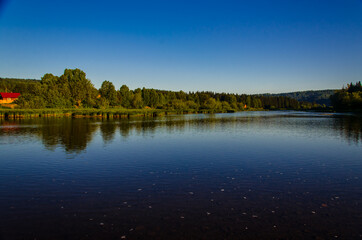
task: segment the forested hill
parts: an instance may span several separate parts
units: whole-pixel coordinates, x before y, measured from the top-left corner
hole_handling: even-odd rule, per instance
[[[23,92],[25,88],[26,89],[27,89],[29,85],[40,83],[40,80],[32,79],[27,79],[9,78],[1,78],[0,76],[0,92]]]
[[[289,97],[297,100],[301,102],[307,102],[316,103],[321,105],[325,104],[327,106],[331,106],[330,96],[334,94],[336,90],[331,89],[329,90],[318,90],[302,91],[285,93],[273,94],[266,94],[264,95],[276,96],[280,96]]]
[[[334,94],[336,90],[311,90],[307,91],[301,91],[285,93],[271,94],[261,94],[264,96],[280,96],[287,97],[298,100],[298,101],[303,102],[317,103],[317,104],[329,106],[331,105],[330,96]],[[39,83],[41,80],[33,79],[29,79],[7,78],[0,78],[0,92],[8,92],[8,90],[16,92],[23,92],[23,88],[30,83]]]
[[[18,92],[22,94],[14,103],[20,108],[40,109],[41,108],[114,108],[141,109],[145,108],[175,110],[188,110],[197,111],[205,109],[211,110],[217,112],[225,112],[255,109],[313,109],[322,107],[318,105],[306,102],[301,103],[296,99],[285,96],[233,94],[231,93],[197,92],[170,91],[154,89],[139,88],[132,90],[125,85],[121,85],[120,89],[116,89],[112,82],[104,81],[100,89],[96,89],[90,80],[86,78],[86,73],[79,69],[65,69],[61,76],[55,76],[51,74],[45,74],[41,80],[9,79],[0,78],[0,91],[9,92]]]
[[[354,83],[347,84],[347,88],[344,87],[340,90],[336,91],[336,93],[331,97],[331,101],[334,108],[338,111],[349,111],[358,112],[362,113],[362,86],[361,81]]]

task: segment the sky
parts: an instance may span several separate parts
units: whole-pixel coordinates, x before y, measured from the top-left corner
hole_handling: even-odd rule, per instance
[[[51,73],[60,77],[66,68],[79,68],[84,71],[95,86],[99,88],[104,80],[112,81],[117,89],[124,83],[132,89],[140,87],[180,91],[206,91],[253,94],[262,93],[276,93],[309,90],[338,89],[347,83],[362,81],[362,0],[311,0],[295,1],[247,0],[243,1],[217,0],[200,1],[194,0],[132,0],[104,1],[34,0],[0,0],[0,77],[40,79],[46,73]]]

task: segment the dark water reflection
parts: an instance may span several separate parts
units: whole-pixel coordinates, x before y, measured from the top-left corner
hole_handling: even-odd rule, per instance
[[[347,116],[349,117],[341,116],[343,117],[335,118],[334,129],[340,133],[342,137],[344,137],[347,141],[356,143],[357,145],[362,139],[362,121],[361,117],[351,116]]]
[[[362,211],[362,122],[360,117],[352,115],[327,114],[295,112],[248,112],[231,114],[166,116],[158,118],[118,120],[96,119],[35,119],[0,122],[0,239],[212,239],[361,239]]]
[[[111,143],[115,137],[117,130],[125,140],[131,133],[146,135],[154,134],[157,129],[166,129],[167,132],[172,133],[182,132],[186,128],[197,128],[203,131],[213,130],[215,127],[248,128],[252,125],[254,127],[268,127],[272,124],[277,124],[285,129],[296,131],[308,131],[312,128],[319,132],[326,132],[326,134],[344,138],[349,144],[359,144],[362,139],[362,122],[361,117],[353,115],[328,115],[315,113],[307,115],[305,113],[275,114],[274,112],[268,116],[269,113],[263,113],[259,115],[252,114],[248,115],[232,114],[172,116],[160,118],[146,118],[129,120],[87,119],[56,118],[44,119],[0,120],[0,136],[7,136],[11,135],[22,136],[26,138],[36,137],[40,137],[45,147],[50,150],[60,146],[67,152],[72,153],[79,153],[87,148],[87,144],[91,141],[95,132],[99,130],[105,144]],[[285,121],[289,118],[298,119],[297,121]],[[309,120],[304,121],[305,117]]]
[[[54,149],[57,145],[61,145],[68,152],[79,152],[86,149],[87,145],[92,139],[94,133],[97,129],[96,125],[90,123],[90,121],[85,119],[62,119],[61,121],[52,119],[47,119],[46,122],[41,122],[40,132],[40,136],[44,145],[49,149]]]

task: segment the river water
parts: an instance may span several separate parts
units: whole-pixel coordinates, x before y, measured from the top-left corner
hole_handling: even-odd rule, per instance
[[[0,120],[0,240],[28,239],[240,239],[362,239],[362,118],[354,115],[275,111],[270,112],[247,112],[224,114],[213,114],[179,115],[154,118],[114,119],[89,119],[51,118],[20,120]]]

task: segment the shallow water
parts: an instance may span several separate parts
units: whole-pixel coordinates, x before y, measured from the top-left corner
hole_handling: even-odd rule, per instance
[[[358,239],[362,237],[362,133],[362,118],[351,115],[295,112],[244,112],[240,113],[205,115],[181,115],[153,118],[121,120],[59,118],[61,119],[0,120],[0,239],[195,239]]]

